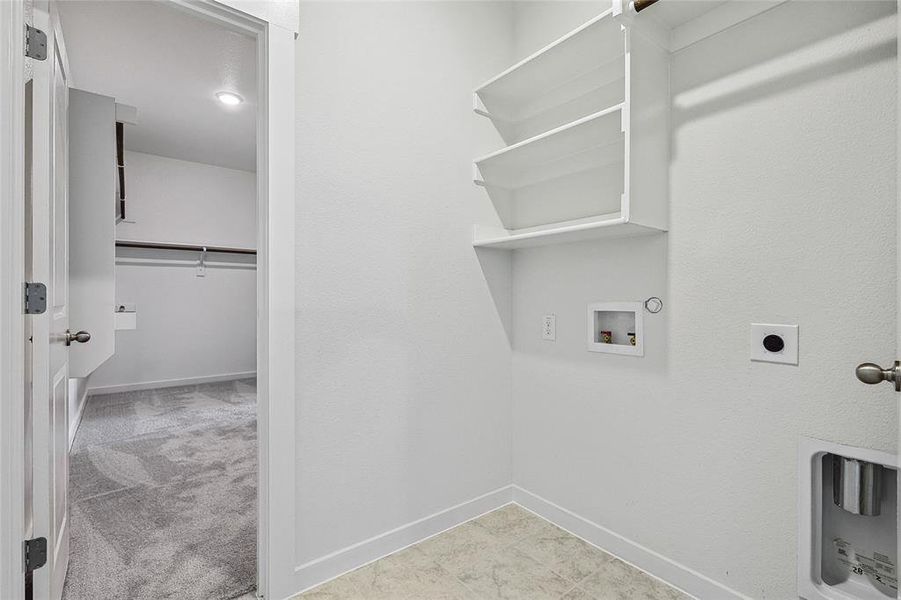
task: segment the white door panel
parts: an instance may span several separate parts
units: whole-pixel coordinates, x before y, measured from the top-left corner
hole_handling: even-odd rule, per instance
[[[69,197],[69,297],[70,325],[73,331],[86,330],[92,335],[88,344],[73,344],[69,349],[70,377],[87,377],[114,354],[115,346],[115,279],[116,137],[115,133],[116,105],[113,98],[72,88],[69,95],[69,144],[78,150],[70,155]]]

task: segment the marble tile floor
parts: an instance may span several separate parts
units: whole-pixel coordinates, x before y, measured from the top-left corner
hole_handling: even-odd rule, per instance
[[[295,597],[294,600],[472,600],[495,599],[518,600],[686,600],[690,597],[523,509],[511,504],[342,576]]]

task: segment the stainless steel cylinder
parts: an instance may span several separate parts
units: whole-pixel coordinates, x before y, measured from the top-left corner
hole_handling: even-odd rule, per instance
[[[878,516],[881,510],[882,490],[884,471],[883,465],[868,462],[860,460],[833,455],[833,500],[836,505],[849,512],[855,514],[869,516]]]

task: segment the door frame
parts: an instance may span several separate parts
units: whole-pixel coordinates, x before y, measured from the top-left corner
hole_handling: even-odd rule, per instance
[[[0,598],[22,598],[24,587],[22,545],[25,532],[24,509],[24,344],[23,288],[25,260],[24,236],[25,228],[24,202],[25,194],[24,119],[25,61],[23,53],[24,43],[24,8],[22,0],[0,3],[0,329],[3,333],[0,337],[0,480],[10,483],[0,487]]]
[[[258,548],[257,577],[258,593],[268,599],[284,599],[293,594],[295,553],[295,456],[295,223],[294,219],[295,93],[294,44],[298,20],[296,3],[243,0],[169,0],[196,15],[255,37],[258,51],[257,188],[257,358],[259,479],[258,486]],[[24,27],[24,0],[0,0],[0,332],[0,464],[0,562],[0,598],[23,598],[24,478],[24,332],[23,295],[24,269],[24,90],[25,86]]]

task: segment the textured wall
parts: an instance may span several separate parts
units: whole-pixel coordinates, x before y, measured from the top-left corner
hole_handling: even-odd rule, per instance
[[[197,253],[166,252],[166,256],[161,258],[161,251],[120,251],[117,256],[116,291],[118,302],[137,304],[137,329],[116,331],[116,352],[88,378],[91,389],[237,374],[243,376],[256,371],[256,274],[253,262],[245,263],[243,258],[210,254],[207,259],[210,263],[204,277],[196,277]],[[184,262],[173,265],[173,259]]]
[[[256,228],[256,173],[130,151],[125,151],[127,200],[126,209],[127,220],[117,224],[116,235],[120,239],[248,247],[255,248]]]
[[[117,249],[116,272],[116,304],[136,304],[138,329],[117,331],[115,354],[89,377],[91,389],[254,372],[256,368],[256,275],[253,256],[208,253],[205,277],[196,277],[199,252]],[[139,240],[246,247],[255,247],[256,227],[256,194],[254,173],[126,151],[128,203],[126,215],[129,221],[117,224],[116,238]]]
[[[471,181],[471,157],[501,145],[490,126],[472,117],[471,90],[509,62],[511,11],[509,4],[458,2],[306,2],[301,4],[301,30],[297,46],[297,212],[298,564],[315,559],[510,483],[510,346],[479,261],[471,246],[472,224],[492,213]],[[509,257],[501,255],[486,260],[509,277]]]
[[[895,354],[896,76],[895,3],[791,2],[674,55],[672,72],[673,116],[671,179],[671,232],[665,236],[518,251],[514,259],[514,481],[519,485],[753,598],[796,598],[796,451],[799,434],[894,451],[897,437],[897,398],[888,386],[868,388],[855,381],[853,367],[862,360],[890,361]],[[585,350],[586,304],[595,301],[637,300],[659,294],[667,304],[661,315],[646,315],[646,355],[643,359],[590,353]],[[602,10],[599,3],[517,3],[517,51],[521,57]],[[801,364],[797,367],[749,362],[750,322],[799,323]],[[557,314],[557,343],[540,341],[542,314]]]

